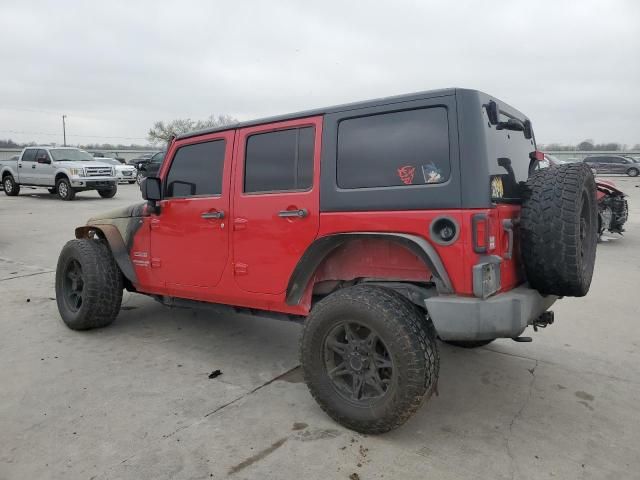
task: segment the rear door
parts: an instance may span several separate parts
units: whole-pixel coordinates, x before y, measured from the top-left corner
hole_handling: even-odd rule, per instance
[[[630,162],[626,159],[622,157],[618,156],[610,157],[613,161],[612,166],[612,173],[625,174]]]
[[[36,154],[38,149],[32,148],[27,148],[24,152],[22,156],[18,161],[18,177],[17,182],[23,184],[34,184],[35,176],[35,162]]]
[[[250,292],[276,294],[284,292],[297,262],[316,237],[319,226],[319,174],[322,116],[245,128],[239,131],[235,161],[234,186],[233,253],[235,281],[240,288]]]

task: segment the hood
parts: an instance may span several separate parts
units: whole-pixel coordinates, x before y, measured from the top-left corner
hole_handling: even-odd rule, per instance
[[[109,211],[92,217],[88,220],[87,224],[99,224],[105,220],[111,220],[121,218],[126,218],[146,216],[148,215],[147,210],[147,201]]]
[[[104,162],[94,161],[55,161],[55,166],[60,167],[76,168],[91,167],[110,168],[113,166]]]

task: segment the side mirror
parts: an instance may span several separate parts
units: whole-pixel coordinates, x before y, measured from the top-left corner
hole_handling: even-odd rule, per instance
[[[155,177],[147,177],[142,180],[141,186],[141,190],[143,199],[153,202],[161,200],[161,182],[159,178]]]
[[[41,158],[37,158],[37,163],[42,164],[51,164],[51,160],[47,157],[39,157]]]

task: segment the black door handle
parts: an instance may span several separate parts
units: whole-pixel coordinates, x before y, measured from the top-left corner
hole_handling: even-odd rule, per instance
[[[205,212],[201,214],[201,218],[206,219],[223,219],[224,217],[224,212],[222,211],[216,211],[214,212]]]
[[[18,168],[22,168],[22,164],[18,164]]]
[[[35,169],[36,167],[36,166],[34,163],[32,166],[32,169]]]
[[[283,210],[278,213],[278,216],[284,218],[289,218],[293,217],[298,218],[302,218],[308,216],[308,210],[303,208],[304,209],[292,210]]]

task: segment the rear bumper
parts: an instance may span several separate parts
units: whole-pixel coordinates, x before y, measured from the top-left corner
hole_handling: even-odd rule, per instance
[[[451,295],[441,295],[432,297],[425,300],[425,304],[439,336],[442,340],[487,340],[495,338],[513,338],[519,336],[525,329],[557,300],[558,296],[542,296],[536,291],[524,285],[503,293],[484,299]]]

